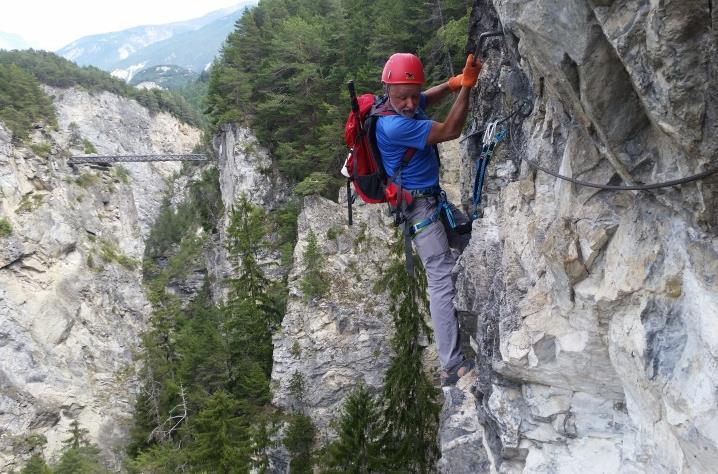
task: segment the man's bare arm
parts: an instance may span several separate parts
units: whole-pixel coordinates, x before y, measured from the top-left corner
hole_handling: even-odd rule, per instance
[[[448,85],[448,81],[438,85],[430,88],[423,92],[426,98],[426,106],[428,107],[438,102],[447,96],[452,92]]]
[[[459,137],[463,128],[464,123],[467,117],[470,93],[470,87],[462,87],[444,122],[433,122],[427,141],[427,145],[431,145],[455,139]]]
[[[471,88],[475,87],[481,68],[481,63],[474,60],[474,55],[470,53],[467,57],[466,64],[461,75],[455,77],[443,84],[429,89],[425,94],[430,93],[435,100],[437,100],[446,95],[450,89],[449,83],[458,82],[455,86],[461,85],[459,93],[444,122],[433,122],[427,141],[427,145],[431,145],[458,138],[463,127],[468,111],[469,100]],[[429,102],[427,94],[427,105]]]

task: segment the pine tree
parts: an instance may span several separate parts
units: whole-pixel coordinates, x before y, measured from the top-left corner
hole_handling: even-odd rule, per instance
[[[78,420],[74,419],[70,425],[70,437],[62,441],[63,445],[67,448],[78,448],[81,446],[85,446],[89,445],[89,440],[88,442],[87,436],[90,432],[86,429],[81,427]]]
[[[383,409],[382,444],[384,470],[407,469],[413,472],[430,472],[437,455],[436,436],[440,408],[437,402],[437,392],[422,367],[422,356],[424,349],[420,343],[421,335],[429,337],[431,330],[424,320],[428,312],[428,304],[426,289],[426,278],[419,261],[415,258],[415,267],[419,270],[414,278],[407,274],[403,258],[403,235],[394,246],[392,263],[384,278],[377,286],[377,290],[388,289],[391,313],[394,321],[395,333],[391,342],[395,355],[385,377],[383,395],[384,405]]]
[[[22,470],[20,474],[52,474],[52,471],[45,461],[41,454],[33,454],[28,462]]]
[[[290,464],[290,472],[299,474],[302,473],[311,473],[314,463],[312,449],[315,437],[315,427],[310,417],[302,414],[293,414],[284,439],[284,444],[292,456]]]
[[[318,245],[316,236],[311,229],[307,236],[307,244],[303,256],[305,267],[304,276],[300,284],[300,286],[304,294],[304,298],[307,302],[314,298],[323,296],[329,291],[329,284],[322,270],[324,262],[324,257]]]
[[[190,424],[191,435],[194,441],[186,450],[189,460],[194,468],[210,472],[248,472],[250,464],[251,443],[249,437],[249,427],[241,408],[241,403],[221,389],[210,397],[201,411],[191,419]]]
[[[54,467],[53,472],[59,474],[90,474],[107,472],[101,461],[99,448],[89,442],[88,437],[89,431],[81,426],[77,420],[73,420],[70,425],[69,437],[61,442],[64,446],[62,455],[57,465]]]
[[[380,449],[379,440],[380,430],[380,410],[365,386],[361,385],[346,400],[343,407],[338,430],[339,438],[327,447],[326,464],[330,472],[341,472],[356,473],[375,472],[380,469]]]

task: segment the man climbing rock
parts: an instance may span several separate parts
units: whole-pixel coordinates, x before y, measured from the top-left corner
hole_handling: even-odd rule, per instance
[[[431,316],[442,371],[441,380],[442,386],[452,385],[474,367],[473,361],[464,357],[460,346],[458,322],[453,303],[455,291],[451,273],[457,259],[450,248],[462,251],[469,238],[470,222],[456,207],[448,203],[439,183],[439,159],[436,144],[458,138],[467,115],[471,88],[475,85],[481,68],[481,63],[474,64],[474,55],[469,55],[462,73],[449,79],[446,83],[421,91],[425,78],[422,63],[417,56],[407,53],[398,53],[391,56],[386,63],[382,75],[382,81],[385,87],[386,105],[397,113],[380,117],[376,126],[376,141],[387,174],[402,188],[410,191],[414,201],[406,210],[406,223],[427,275]],[[458,94],[444,122],[431,121],[423,110],[456,90]],[[409,148],[417,150],[407,163],[405,157]]]

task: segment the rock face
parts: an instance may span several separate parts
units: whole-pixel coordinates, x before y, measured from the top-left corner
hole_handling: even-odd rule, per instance
[[[388,242],[392,241],[392,228],[383,214],[383,207],[376,205],[354,205],[354,225],[348,227],[346,220],[346,205],[317,197],[306,198],[298,222],[298,243],[295,249],[293,267],[289,279],[289,301],[281,330],[274,335],[272,389],[275,405],[289,411],[307,411],[317,426],[320,440],[323,444],[334,435],[328,424],[338,417],[345,397],[361,382],[375,392],[382,388],[384,373],[389,364],[391,353],[389,342],[392,332],[392,321],[386,298],[373,292],[373,284],[387,267],[389,259]],[[326,297],[309,298],[301,288],[307,266],[304,257],[310,232],[316,237],[318,247],[325,258],[321,270],[330,286]],[[293,378],[303,380],[304,390],[300,393],[290,387]]]
[[[269,152],[261,145],[249,129],[232,124],[224,124],[212,143],[217,153],[220,185],[224,207],[224,215],[219,229],[218,244],[209,269],[214,275],[213,281],[220,282],[232,274],[225,248],[226,230],[229,225],[232,208],[240,197],[244,196],[251,203],[270,211],[275,209],[288,199],[290,187],[284,178],[280,176]],[[279,253],[263,250],[258,256],[258,261],[268,278],[277,279],[284,277],[288,270],[280,265],[281,257]],[[222,299],[225,288],[216,287],[214,291],[218,299]]]
[[[535,170],[520,158],[527,158],[564,175],[598,184],[654,183],[696,174],[714,165],[718,143],[717,126],[715,10],[709,1],[577,0],[572,2],[496,0],[475,2],[472,20],[474,39],[482,32],[504,27],[505,41],[491,39],[473,111],[480,124],[503,117],[516,109],[505,107],[525,99],[533,103],[533,113],[523,120],[520,113],[508,122],[510,140],[499,145],[490,168],[483,219],[475,222],[472,241],[458,264],[457,306],[478,354],[478,378],[448,393],[452,399],[475,397],[475,404],[454,401],[444,407],[441,443],[444,455],[472,450],[476,467],[442,460],[442,472],[710,472],[718,459],[718,359],[718,220],[715,176],[680,186],[640,192],[612,191],[579,186]],[[467,154],[475,159],[480,142],[468,145]],[[464,196],[470,170],[464,169]]]
[[[92,94],[74,89],[50,89],[58,112],[58,131],[38,130],[32,135],[32,143],[49,145],[49,157],[40,157],[28,147],[12,143],[9,132],[0,123],[0,216],[11,225],[11,234],[0,237],[0,460],[0,470],[7,471],[22,464],[30,452],[26,437],[34,433],[47,437],[46,458],[53,460],[73,418],[89,431],[90,439],[99,445],[114,469],[119,467],[137,385],[133,369],[133,352],[150,310],[142,285],[140,266],[144,249],[144,240],[157,213],[170,177],[180,169],[180,163],[130,163],[104,171],[83,167],[73,169],[67,165],[66,154],[83,154],[83,140],[89,140],[100,154],[189,152],[199,140],[199,131],[165,114],[149,115],[148,111],[134,102],[106,93]]]

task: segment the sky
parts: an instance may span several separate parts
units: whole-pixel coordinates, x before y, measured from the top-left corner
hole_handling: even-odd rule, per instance
[[[9,33],[18,35],[35,48],[54,51],[81,37],[101,33],[106,33],[143,25],[168,23],[196,18],[215,10],[237,5],[242,0],[51,0],[0,0],[0,32]]]

